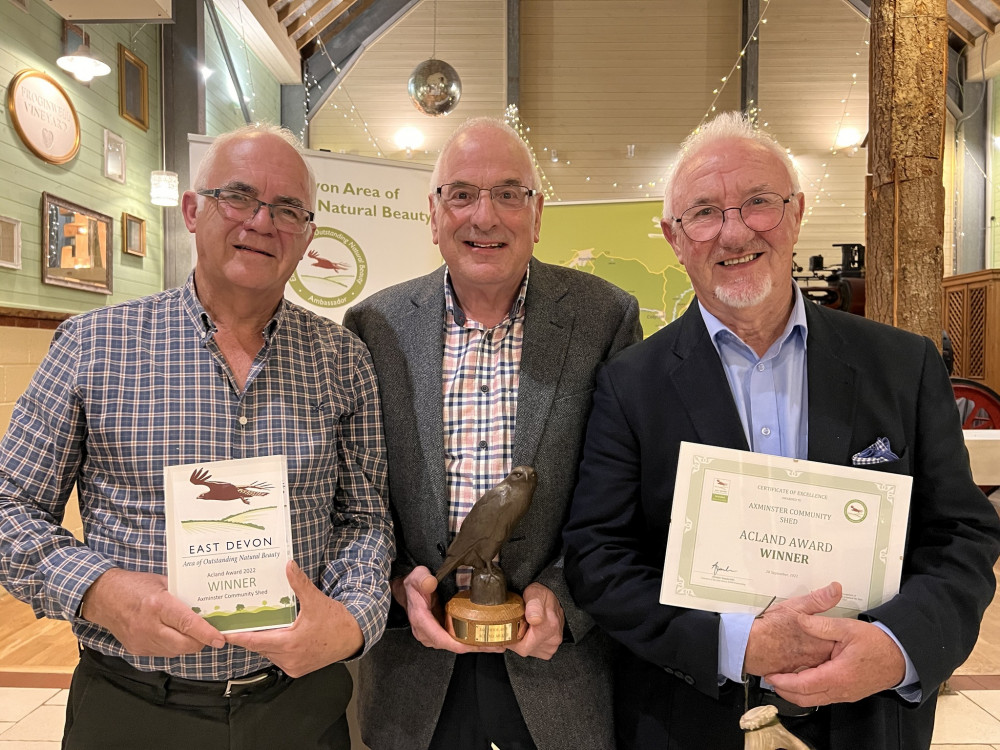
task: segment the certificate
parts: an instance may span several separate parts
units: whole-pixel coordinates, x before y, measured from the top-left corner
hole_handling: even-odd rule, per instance
[[[849,617],[883,603],[898,593],[912,481],[908,476],[683,442],[680,449],[660,598],[662,604],[726,613],[758,613],[776,596],[779,600],[801,595],[835,580],[843,585],[842,601],[830,614]]]
[[[296,601],[285,572],[292,548],[286,460],[284,456],[266,457],[171,466],[164,469],[167,546],[168,589],[221,632],[233,632],[290,626],[296,617]]]

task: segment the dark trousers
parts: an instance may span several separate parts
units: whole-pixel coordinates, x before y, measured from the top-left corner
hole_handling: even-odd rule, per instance
[[[465,654],[457,656],[443,707],[429,750],[490,750],[491,742],[502,750],[537,750],[527,728],[509,680],[503,654],[485,654]]]
[[[333,664],[296,680],[279,673],[265,681],[259,689],[249,688],[234,698],[223,697],[224,683],[214,695],[210,684],[193,689],[163,673],[142,673],[121,660],[84,651],[71,682],[62,750],[189,750],[193,747],[225,748],[229,750],[256,750],[262,748],[294,748],[298,750],[350,750],[349,732],[345,713],[352,689],[352,679],[343,664]]]

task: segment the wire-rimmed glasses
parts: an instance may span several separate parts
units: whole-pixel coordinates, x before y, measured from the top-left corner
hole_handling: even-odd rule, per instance
[[[689,239],[701,242],[713,240],[721,233],[727,211],[737,210],[744,224],[750,229],[756,232],[765,232],[775,228],[782,221],[785,207],[796,193],[791,193],[788,198],[782,198],[779,194],[768,192],[749,197],[741,206],[724,208],[708,205],[696,205],[687,209],[674,221],[680,224]]]

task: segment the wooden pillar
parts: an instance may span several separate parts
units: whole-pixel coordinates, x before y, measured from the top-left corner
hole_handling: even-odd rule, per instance
[[[947,0],[873,0],[871,11],[870,92],[868,153],[870,174],[867,195],[866,317],[928,336],[941,347],[941,299],[944,193],[942,181],[947,49]]]

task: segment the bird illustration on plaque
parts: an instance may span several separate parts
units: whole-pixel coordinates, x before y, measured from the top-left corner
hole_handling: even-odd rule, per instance
[[[483,494],[467,514],[459,531],[447,550],[444,562],[435,575],[438,582],[461,566],[472,566],[470,589],[457,593],[446,605],[446,629],[457,641],[473,646],[501,646],[520,640],[524,616],[524,603],[522,597],[507,590],[505,574],[494,560],[516,525],[528,510],[537,482],[536,471],[531,467],[517,466],[503,480]]]
[[[168,589],[220,631],[229,632],[285,627],[295,622],[296,599],[284,571],[292,553],[292,544],[286,458],[282,455],[164,467]]]

